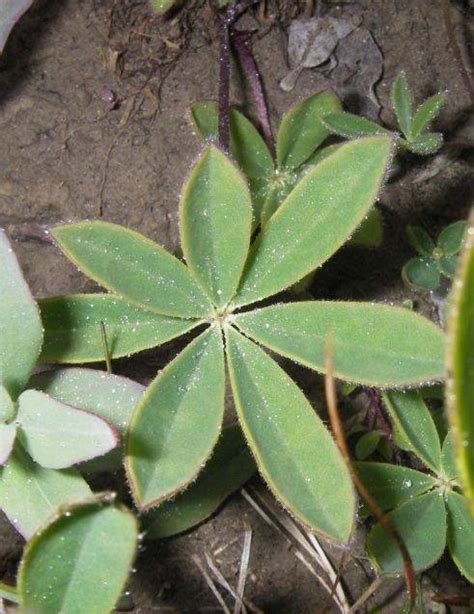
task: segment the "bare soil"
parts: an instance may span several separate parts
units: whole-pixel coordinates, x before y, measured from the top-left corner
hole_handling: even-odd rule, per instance
[[[123,224],[153,238],[173,252],[178,248],[177,203],[181,186],[199,149],[188,115],[188,108],[194,101],[217,98],[218,50],[212,12],[206,1],[189,2],[173,21],[163,23],[148,12],[147,3],[136,0],[38,0],[15,30],[0,61],[0,224],[19,240],[14,245],[35,294],[40,297],[95,288],[53,247],[28,236],[29,225],[98,218]],[[400,283],[401,264],[412,254],[403,234],[406,223],[420,223],[434,234],[447,223],[465,217],[469,204],[469,148],[474,140],[467,116],[470,102],[445,31],[441,0],[361,0],[365,26],[370,30],[384,57],[384,74],[376,86],[383,122],[395,126],[389,102],[389,86],[399,70],[404,69],[418,99],[445,89],[448,97],[435,128],[444,132],[455,156],[448,158],[406,158],[380,198],[386,229],[384,245],[376,250],[343,249],[319,275],[312,291],[317,296],[401,302],[406,297],[416,298],[420,309],[436,318],[436,307],[425,297],[411,295]],[[184,536],[142,546],[130,587],[134,612],[172,611],[181,612],[222,611],[191,557],[213,552],[222,573],[235,587],[246,525],[252,526],[253,538],[246,596],[265,613],[324,612],[328,596],[281,536],[263,520],[238,493],[210,520]],[[247,24],[258,29],[254,49],[266,89],[273,125],[293,103],[331,83],[331,72],[305,69],[292,93],[283,93],[278,84],[287,71],[285,25],[297,10],[297,3],[279,2],[284,18],[261,21],[247,16]],[[362,553],[362,526],[342,578],[350,598],[358,598],[373,577],[367,564],[364,571],[354,558]],[[21,540],[3,519],[0,523],[0,577],[11,579],[21,552]],[[450,594],[473,594],[446,558],[428,573],[432,588]],[[172,356],[179,344],[171,344],[119,369],[145,381]],[[451,2],[456,37],[465,55],[469,56],[469,20],[473,11],[472,2]],[[401,604],[402,581],[386,581],[369,604],[394,613]],[[255,114],[240,76],[234,70],[231,99],[251,116]],[[318,386],[314,375],[287,365],[312,399]],[[105,100],[113,91],[118,99],[117,107],[111,110]],[[336,563],[342,553],[332,550]]]

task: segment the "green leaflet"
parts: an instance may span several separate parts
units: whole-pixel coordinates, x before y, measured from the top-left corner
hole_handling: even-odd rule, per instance
[[[441,459],[441,466],[443,477],[446,479],[455,479],[458,477],[458,473],[456,465],[456,460],[454,454],[454,449],[453,434],[450,430],[445,438],[442,448]]]
[[[435,243],[431,237],[422,227],[415,225],[408,225],[406,229],[406,234],[409,242],[416,251],[422,256],[431,257],[436,246]]]
[[[248,179],[254,210],[254,225],[257,225],[260,220],[262,206],[266,196],[266,187],[274,172],[274,166],[272,157],[261,135],[249,120],[235,109],[230,110],[230,153]],[[217,141],[218,129],[218,113],[216,103],[195,103],[191,108],[191,115],[197,130],[202,139]]]
[[[412,133],[411,129],[412,119],[412,100],[405,73],[400,72],[393,83],[391,92],[392,102],[397,118],[398,124],[406,138],[410,140]]]
[[[443,361],[444,339],[442,331],[426,319],[405,309],[370,303],[311,301],[276,305],[233,316],[235,323],[243,332],[277,352],[319,372],[325,372],[325,354],[328,335],[332,335],[334,375],[341,379],[381,387],[399,387],[431,380],[435,378],[442,378],[444,371]]]
[[[15,424],[6,424],[0,423],[0,465],[4,465],[7,461],[11,454],[16,436],[17,428]]]
[[[436,426],[430,413],[419,392],[414,390],[407,391],[391,391],[384,394],[383,399],[388,410],[395,429],[398,444],[401,448],[415,453],[427,467],[431,468],[435,473],[439,472],[441,465],[441,448]]]
[[[83,294],[43,299],[39,301],[42,319],[45,329],[45,337],[40,359],[44,363],[79,363],[104,361],[104,348],[101,335],[100,322],[104,323],[109,351],[113,359],[161,345],[167,341],[187,332],[200,323],[198,320],[184,320],[161,315],[132,305],[112,294]]]
[[[54,227],[53,234],[63,252],[73,262],[87,275],[105,288],[136,305],[165,315],[181,317],[200,317],[208,315],[211,308],[208,300],[197,284],[188,268],[180,261],[157,244],[136,232],[114,224],[103,222],[85,222]]]
[[[211,328],[197,338],[160,373],[147,389],[137,407],[130,422],[126,445],[126,470],[135,501],[140,508],[148,508],[184,489],[197,475],[211,454],[220,432],[223,416],[225,379],[222,340],[219,330]]]
[[[257,466],[275,495],[295,517],[313,530],[340,542],[347,542],[353,529],[355,506],[355,499],[351,481],[343,460],[332,438],[298,387],[276,363],[253,343],[229,327],[226,331],[226,345],[229,372],[237,411],[243,431],[257,462]]]
[[[112,611],[123,590],[135,556],[137,529],[136,520],[128,510],[103,504],[101,500],[91,499],[82,503],[66,507],[59,516],[33,536],[26,546],[18,574],[18,587],[21,605],[24,610],[38,614],[50,614],[54,612],[65,614],[102,614]]]
[[[94,413],[110,424],[123,438],[134,408],[145,390],[143,386],[125,377],[113,375],[93,369],[81,368],[69,368],[45,372],[33,377],[29,385],[45,392],[52,397],[66,403]],[[80,467],[90,472],[114,470],[121,466],[124,453],[122,445],[104,456],[90,461]]]
[[[0,229],[0,295],[1,299],[0,320],[0,382],[14,400],[22,390],[32,372],[41,348],[43,333],[38,308],[24,279],[19,265],[4,231]]]
[[[448,349],[446,358],[448,375],[446,397],[449,418],[453,428],[456,458],[463,489],[471,510],[474,516],[474,353],[474,214],[471,215],[465,237],[465,246],[459,260],[459,265],[451,292],[448,316]]]
[[[348,244],[352,246],[371,247],[377,247],[381,245],[383,238],[383,224],[381,212],[376,208],[372,208],[369,212],[366,218],[362,222],[360,226],[356,229]]]
[[[440,492],[435,491],[414,498],[408,501],[387,515],[392,525],[398,532],[405,544],[409,552],[416,571],[421,571],[433,565],[441,556],[446,546],[446,512],[443,498]],[[369,533],[367,543],[370,557],[382,574],[403,574],[404,568],[399,547],[378,523]]]
[[[411,126],[411,136],[414,140],[421,135],[423,131],[427,129],[429,125],[438,114],[441,107],[444,101],[444,94],[440,93],[427,99],[417,110],[413,118]]]
[[[392,136],[395,134],[374,122],[358,116],[342,111],[327,114],[321,121],[327,127],[329,131],[346,138],[358,138],[366,136],[381,135],[387,135]]]
[[[5,387],[0,384],[0,422],[6,422],[14,417],[15,413],[15,407],[13,402],[8,392]]]
[[[358,440],[355,449],[355,455],[356,459],[361,461],[367,458],[375,452],[383,436],[383,432],[379,430],[375,429],[363,434]]]
[[[235,295],[246,259],[250,243],[252,220],[252,205],[249,192],[244,178],[240,172],[220,150],[211,145],[207,147],[195,165],[182,193],[180,204],[180,229],[182,249],[188,266],[215,306],[222,309]]]
[[[71,469],[58,471],[44,468],[32,461],[25,452],[18,442],[5,467],[0,468],[0,507],[6,515],[14,527],[27,539],[32,536],[45,521],[49,517],[55,512],[59,506],[90,495],[91,491],[85,481],[75,469]]]
[[[424,134],[419,136],[415,141],[411,141],[407,146],[408,149],[414,153],[423,155],[427,155],[435,153],[439,150],[443,143],[443,135],[439,133],[430,133],[428,134]]]
[[[445,227],[440,233],[437,240],[438,247],[443,251],[444,255],[449,256],[459,253],[462,247],[462,243],[466,230],[467,223],[463,220],[460,220]]]
[[[360,478],[369,492],[374,498],[383,510],[389,510],[395,508],[409,500],[434,488],[437,484],[436,479],[431,476],[412,469],[387,463],[373,462],[356,462],[355,467]]]
[[[276,149],[278,166],[285,169],[294,170],[306,161],[328,136],[330,132],[320,120],[330,112],[342,110],[341,104],[337,96],[331,90],[326,90],[312,96],[294,106],[283,117],[278,131]]]
[[[16,420],[19,428],[19,436],[23,445],[32,458],[45,468],[62,469],[95,457],[104,455],[116,446],[118,442],[118,435],[106,422],[94,414],[71,406],[56,400],[44,393],[34,390],[27,390],[20,395],[18,412]]]
[[[292,191],[259,235],[251,251],[240,289],[235,300],[236,305],[241,306],[263,299],[295,283],[326,260],[347,240],[363,219],[374,202],[390,160],[391,150],[391,140],[386,137],[373,137],[348,142],[308,172]]]
[[[461,573],[472,583],[474,583],[474,520],[469,511],[466,498],[452,491],[447,494],[446,502],[448,514],[448,522],[447,541],[450,552],[453,559]]]
[[[422,258],[416,257],[409,260],[404,266],[402,270],[402,278],[409,286],[415,289],[436,290],[440,283],[441,278],[439,268],[436,262],[431,258]]]
[[[150,511],[144,518],[146,534],[147,538],[163,538],[185,531],[206,519],[214,512],[231,493],[241,487],[256,471],[255,463],[244,439],[239,425],[232,425],[223,429],[221,436],[210,459],[193,484],[172,500],[163,503],[157,508]]]

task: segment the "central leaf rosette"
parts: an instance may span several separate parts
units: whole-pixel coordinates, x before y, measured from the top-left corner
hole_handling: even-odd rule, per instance
[[[227,367],[239,422],[260,471],[276,498],[306,526],[343,543],[351,537],[355,516],[355,497],[349,475],[333,438],[299,388],[260,345],[322,373],[327,335],[332,334],[334,374],[344,380],[385,388],[407,387],[443,377],[443,333],[427,320],[407,310],[369,303],[315,301],[280,304],[251,310],[249,306],[285,290],[319,267],[345,243],[367,216],[376,199],[390,163],[393,145],[390,136],[375,136],[346,143],[308,170],[265,224],[252,244],[251,236],[256,223],[247,182],[232,161],[213,145],[207,146],[196,163],[182,193],[180,205],[180,232],[185,264],[145,237],[104,221],[57,226],[53,233],[62,250],[83,272],[107,289],[108,293],[47,299],[41,305],[46,334],[42,360],[62,362],[100,361],[104,358],[97,328],[104,321],[113,358],[150,348],[197,328],[200,334],[154,379],[136,407],[128,429],[125,466],[136,504],[143,509],[154,506],[186,488],[196,477],[212,453],[220,434],[224,411],[225,374]],[[64,342],[73,327],[74,344]]]

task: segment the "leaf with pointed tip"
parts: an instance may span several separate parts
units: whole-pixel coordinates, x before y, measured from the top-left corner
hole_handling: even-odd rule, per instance
[[[278,167],[293,170],[304,164],[330,133],[321,120],[328,113],[341,110],[341,104],[339,99],[331,90],[326,90],[312,96],[293,106],[282,118],[277,137],[276,150]]]
[[[451,490],[447,496],[446,503],[448,514],[448,521],[447,540],[450,553],[456,565],[461,573],[472,583],[474,583],[474,518],[469,511],[466,498]]]
[[[416,571],[421,571],[430,567],[441,557],[446,545],[446,511],[442,494],[437,490],[411,499],[387,515],[388,520],[398,532],[408,550],[414,567]],[[367,543],[369,555],[382,574],[401,574],[404,570],[403,560],[398,546],[381,525],[377,524],[369,533]]]
[[[103,504],[100,500],[92,499],[64,508],[62,513],[35,534],[26,545],[18,573],[18,588],[22,609],[39,614],[58,612],[65,614],[77,614],[82,611],[91,614],[101,614],[112,611],[123,590],[134,560],[138,533],[135,518],[127,509]]]
[[[209,301],[194,279],[188,268],[180,261],[155,242],[134,231],[112,223],[95,221],[58,226],[54,228],[53,234],[64,254],[88,276],[111,292],[136,305],[164,315],[187,318],[207,316],[211,309]]]
[[[369,457],[370,455],[374,453],[384,435],[383,431],[377,429],[364,433],[358,440],[355,449],[355,455],[356,459],[362,461]]]
[[[406,229],[406,234],[409,242],[414,249],[422,256],[431,257],[434,249],[435,249],[435,243],[428,233],[421,227],[416,225],[408,225]]]
[[[301,391],[283,370],[263,350],[231,328],[226,331],[226,347],[231,383],[239,420],[258,467],[274,494],[297,519],[313,530],[340,542],[347,542],[353,530],[355,507],[355,499],[350,477],[335,442]]]
[[[32,536],[45,521],[49,517],[62,505],[91,495],[90,487],[75,469],[61,470],[46,469],[33,462],[18,442],[12,454],[4,467],[0,469],[0,507],[13,525],[26,539]]]
[[[422,155],[428,155],[436,153],[440,149],[443,144],[443,135],[439,133],[428,133],[417,137],[416,140],[412,141],[407,145],[408,149],[414,153]]]
[[[353,139],[367,136],[382,135],[394,136],[394,133],[388,130],[376,123],[359,116],[342,111],[327,114],[321,121],[327,128],[331,132],[343,137]]]
[[[412,105],[411,94],[408,85],[405,73],[402,71],[397,76],[392,86],[391,93],[392,102],[400,129],[409,141],[411,139],[412,113]]]
[[[465,234],[467,224],[465,220],[460,220],[449,225],[442,230],[438,237],[437,244],[439,248],[443,251],[444,255],[449,256],[459,253],[460,249],[462,248],[463,238]]]
[[[395,508],[416,496],[420,495],[436,487],[437,483],[436,479],[429,475],[413,469],[381,462],[356,462],[355,467],[360,478],[369,492],[383,510],[389,510]]]
[[[215,306],[220,308],[226,305],[236,292],[250,245],[252,218],[252,205],[247,185],[241,173],[234,165],[219,149],[211,145],[206,148],[196,163],[189,178],[184,187],[180,203],[180,226],[181,242],[186,263]]]
[[[196,477],[211,454],[219,435],[223,418],[225,379],[223,349],[220,331],[210,328],[197,338],[162,371],[148,387],[134,412],[129,427],[126,444],[126,471],[135,501],[140,508],[148,508],[180,492]]]
[[[368,213],[376,198],[391,157],[391,140],[385,137],[373,137],[353,141],[343,145],[333,154],[315,166],[294,188],[261,232],[250,252],[249,258],[235,302],[239,306],[255,302],[278,292],[302,279],[305,275],[325,262],[346,241]]]
[[[16,436],[17,428],[15,424],[0,424],[0,465],[4,465],[8,460],[11,454]]]
[[[1,299],[0,322],[0,382],[7,390],[10,396],[15,399],[22,390],[33,370],[40,352],[43,335],[42,327],[38,308],[25,281],[20,267],[5,233],[0,228],[0,295]]]
[[[45,330],[45,337],[40,359],[44,363],[80,363],[104,361],[104,348],[101,332],[101,322],[103,322],[111,358],[118,358],[160,345],[191,330],[201,322],[197,320],[185,320],[162,315],[135,306],[112,294],[82,294],[43,299],[39,301],[42,319]]]
[[[110,374],[93,369],[81,368],[69,368],[46,372],[34,376],[30,381],[30,386],[40,390],[57,400],[93,413],[115,428],[122,438],[125,434],[126,430],[134,409],[143,394],[145,387],[125,377]],[[91,460],[81,466],[81,470],[92,472],[114,470],[121,466],[124,453],[123,444],[102,457]]]
[[[450,480],[458,478],[458,473],[454,451],[453,432],[449,431],[445,438],[442,448],[441,459],[441,468],[445,478]]]
[[[0,384],[0,422],[6,422],[13,418],[15,414],[15,407],[13,402],[8,392],[5,387]]]
[[[417,455],[427,467],[438,473],[441,467],[441,447],[436,427],[430,412],[418,391],[410,390],[406,391],[388,391],[382,396],[396,431],[398,445],[404,449],[412,452]]]
[[[448,349],[446,358],[448,374],[446,396],[446,403],[454,437],[455,453],[459,474],[471,511],[474,515],[474,357],[474,213],[472,211],[465,236],[464,248],[460,256],[456,276],[450,295],[447,327]]]
[[[28,390],[19,395],[17,421],[19,429],[18,435],[24,447],[33,459],[46,468],[61,469],[105,454],[117,446],[118,442],[118,434],[104,420],[89,412],[79,409],[56,400],[44,393],[34,390]]]
[[[346,380],[381,387],[399,387],[444,377],[444,337],[442,331],[428,320],[408,310],[379,304],[350,302],[304,301],[296,303],[279,304],[232,316],[236,325],[246,334],[273,350],[303,365],[321,372],[325,373],[325,354],[328,335],[332,335],[334,376]]]
[[[221,436],[210,459],[194,483],[172,500],[163,503],[157,508],[150,511],[144,518],[146,534],[147,538],[161,538],[168,537],[187,530],[208,518],[222,503],[230,494],[242,486],[256,471],[255,463],[238,424],[224,428]]]
[[[445,97],[443,93],[440,93],[428,98],[417,110],[413,118],[411,125],[411,138],[415,139],[423,133],[438,114],[443,103]]]
[[[0,54],[1,54],[7,41],[11,31],[16,23],[31,6],[33,4],[33,0],[2,0],[0,4]]]
[[[254,226],[259,223],[263,204],[266,194],[266,187],[267,183],[274,173],[274,164],[268,148],[259,132],[247,118],[235,109],[231,109],[229,116],[230,144],[230,152],[248,180],[254,209]],[[216,103],[195,103],[191,108],[192,119],[198,132],[202,139],[217,141],[218,137],[218,112]]]

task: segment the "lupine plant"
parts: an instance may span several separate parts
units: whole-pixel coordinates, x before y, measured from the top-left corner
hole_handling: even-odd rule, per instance
[[[84,611],[101,613],[113,608],[124,586],[133,560],[137,537],[136,523],[130,512],[115,506],[111,494],[94,496],[80,472],[71,466],[99,456],[102,462],[111,462],[110,452],[118,443],[118,431],[104,420],[104,406],[109,408],[109,415],[114,415],[114,405],[118,400],[122,413],[134,405],[139,395],[135,384],[125,379],[86,369],[61,370],[53,374],[46,373],[31,377],[42,345],[43,331],[38,308],[23,277],[19,266],[4,232],[0,230],[0,294],[2,301],[0,316],[0,445],[1,451],[0,486],[0,507],[27,542],[18,577],[18,590],[0,585],[0,595],[19,602],[26,610],[40,613],[53,611],[74,612]]]
[[[466,226],[466,222],[461,220],[445,227],[440,233],[435,243],[428,233],[421,226],[407,226],[407,235],[409,242],[419,255],[409,260],[402,269],[402,277],[407,284],[414,289],[424,291],[429,290],[434,291],[439,288],[442,278],[453,279],[456,267],[457,257],[462,245],[462,241]]]
[[[42,360],[49,362],[90,362],[104,360],[98,325],[104,322],[112,357],[125,356],[193,331],[194,339],[150,384],[134,410],[126,435],[126,470],[134,500],[140,510],[152,508],[175,496],[195,480],[214,450],[223,422],[226,364],[240,426],[262,476],[281,503],[305,525],[337,541],[345,543],[353,532],[355,501],[350,478],[333,439],[302,392],[281,367],[262,347],[323,373],[326,336],[331,333],[334,345],[334,373],[341,379],[386,388],[400,388],[443,378],[444,336],[431,322],[405,309],[369,303],[317,302],[280,303],[264,307],[254,305],[288,288],[322,264],[348,239],[367,215],[377,197],[392,157],[392,139],[377,135],[344,144],[305,174],[251,242],[258,217],[245,179],[233,162],[213,144],[204,147],[183,189],[180,204],[180,235],[186,264],[135,231],[105,222],[87,222],[57,226],[51,231],[62,251],[88,276],[107,289],[109,293],[58,297],[40,301],[46,332]]]
[[[448,432],[441,447],[439,434],[430,412],[418,391],[392,391],[384,394],[384,401],[393,423],[395,443],[401,448],[414,454],[424,465],[424,471],[381,462],[356,462],[357,470],[369,491],[383,510],[391,510],[387,517],[399,533],[410,552],[415,569],[421,571],[430,567],[442,556],[447,544],[451,556],[460,571],[469,581],[474,582],[474,519],[469,513],[468,502],[461,490],[458,470],[454,459],[452,434]],[[398,547],[381,525],[376,524],[369,533],[367,541],[368,552],[377,569],[384,575],[402,574],[404,566]]]
[[[396,144],[399,151],[409,151],[416,154],[427,155],[435,153],[442,146],[443,140],[442,133],[429,132],[430,125],[439,113],[444,100],[444,93],[439,93],[426,99],[413,113],[413,104],[412,97],[405,74],[401,72],[394,81],[391,92],[392,102],[400,133],[392,131],[368,119],[342,111],[337,111],[327,115],[322,120],[324,125],[333,133],[346,138],[359,138],[363,136],[379,134],[390,134],[396,138]]]

